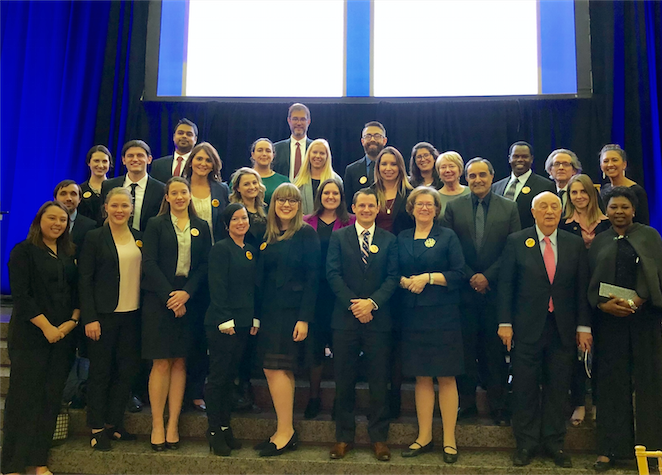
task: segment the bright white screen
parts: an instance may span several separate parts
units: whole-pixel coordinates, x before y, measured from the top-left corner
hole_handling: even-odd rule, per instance
[[[388,0],[374,0],[374,32],[373,95],[385,97],[465,96],[538,94],[538,52],[537,9],[535,0],[496,1],[490,0],[449,0],[445,1],[411,0],[404,2]]]
[[[280,1],[258,0],[226,0],[220,1],[190,0],[187,61],[185,77],[187,96],[265,97],[339,97],[343,96],[344,50],[344,0],[302,0]]]

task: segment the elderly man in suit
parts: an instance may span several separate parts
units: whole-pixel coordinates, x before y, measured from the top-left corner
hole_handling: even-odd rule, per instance
[[[530,211],[533,198],[538,194],[544,191],[556,192],[555,183],[533,172],[532,167],[534,159],[532,146],[528,143],[523,141],[519,141],[512,144],[509,150],[509,161],[512,171],[511,175],[495,183],[493,187],[493,192],[516,202],[518,207],[522,229],[532,226],[534,222]]]
[[[311,122],[310,109],[302,103],[295,103],[289,107],[287,120],[291,133],[290,138],[279,141],[274,144],[274,150],[275,156],[273,162],[273,169],[275,172],[288,177],[290,182],[294,182],[302,163],[307,149],[313,141],[307,137],[307,131]]]
[[[514,466],[527,466],[540,446],[552,458],[558,467],[572,468],[571,458],[563,451],[566,430],[564,408],[570,385],[573,359],[578,347],[582,350],[589,350],[592,343],[589,306],[587,298],[588,268],[586,249],[581,237],[557,229],[562,211],[560,198],[552,192],[544,192],[534,197],[531,211],[536,224],[509,236],[504,250],[499,283],[499,323],[498,334],[509,352],[512,348],[513,394],[513,428],[517,446],[513,459]]]
[[[505,358],[505,351],[495,332],[497,324],[496,303],[499,271],[503,249],[507,236],[521,229],[516,204],[490,191],[495,170],[487,159],[478,157],[468,161],[465,172],[471,193],[447,203],[444,221],[458,235],[465,259],[465,275],[470,278],[461,288],[461,302],[465,364],[465,375],[459,377],[460,409],[459,416],[462,418],[477,414],[476,403],[476,389],[479,374],[483,384],[486,388],[492,417],[497,425],[508,425],[509,417],[506,402],[508,369]]]
[[[72,180],[64,180],[55,187],[53,194],[54,199],[62,204],[66,207],[69,214],[70,228],[71,238],[76,247],[76,259],[79,255],[87,232],[96,228],[97,224],[94,220],[87,217],[79,213],[77,208],[81,201],[81,190],[78,184]]]
[[[184,169],[193,148],[196,145],[198,136],[198,128],[196,124],[186,118],[182,118],[177,124],[173,136],[173,142],[175,146],[174,154],[161,157],[155,160],[151,167],[150,175],[165,184],[172,176],[182,176]]]
[[[327,256],[327,280],[336,297],[331,324],[333,335],[334,360],[336,380],[336,443],[330,451],[331,459],[341,459],[352,448],[355,434],[354,394],[360,350],[364,352],[366,362],[371,404],[369,418],[368,431],[376,458],[381,461],[390,461],[390,451],[386,443],[389,427],[389,412],[387,384],[389,378],[390,344],[392,322],[391,317],[390,300],[399,283],[397,241],[395,235],[376,227],[375,220],[379,210],[378,198],[373,189],[365,188],[358,191],[354,196],[352,208],[356,217],[356,223],[332,233]]]

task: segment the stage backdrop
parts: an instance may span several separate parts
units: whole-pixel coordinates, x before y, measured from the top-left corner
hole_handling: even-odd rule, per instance
[[[83,182],[89,173],[84,163],[85,152],[94,144],[107,144],[119,162],[112,175],[122,173],[118,154],[125,140],[142,138],[150,144],[155,158],[172,152],[172,129],[180,117],[187,117],[199,125],[199,141],[208,140],[218,149],[224,164],[223,177],[227,180],[234,169],[248,164],[249,146],[257,137],[268,137],[275,141],[289,136],[286,118],[288,103],[143,103],[148,2],[67,1],[35,2],[2,2],[2,171],[1,209],[11,213],[2,220],[2,293],[9,292],[6,265],[12,246],[24,238],[38,207],[52,196],[53,186],[68,177]],[[590,2],[594,95],[588,99],[548,99],[444,100],[424,102],[361,104],[308,103],[312,116],[309,137],[326,137],[331,145],[334,169],[343,176],[345,166],[364,155],[359,139],[364,122],[377,119],[386,125],[389,144],[397,147],[408,160],[412,145],[423,140],[433,143],[440,151],[456,150],[466,159],[479,155],[493,161],[498,179],[508,174],[507,147],[516,140],[526,140],[534,145],[536,172],[544,174],[543,163],[550,150],[562,147],[575,151],[592,180],[599,182],[598,152],[605,143],[619,142],[629,154],[629,176],[648,190],[652,224],[662,231],[662,165],[660,111],[662,104],[662,2],[608,2]],[[282,58],[256,58],[256,66],[265,64]],[[228,74],[249,74],[253,71],[228,71]],[[311,66],[320,60],[311,57]],[[264,67],[256,68],[264,76]]]

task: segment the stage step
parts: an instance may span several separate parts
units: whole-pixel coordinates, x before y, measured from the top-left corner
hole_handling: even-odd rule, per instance
[[[250,474],[373,474],[533,474],[595,474],[591,466],[596,457],[592,454],[572,454],[574,469],[563,469],[556,467],[550,459],[538,457],[527,467],[513,467],[511,461],[511,451],[483,450],[460,450],[459,461],[451,466],[442,461],[441,446],[432,453],[413,458],[403,458],[399,455],[402,448],[392,447],[392,459],[389,463],[376,461],[369,447],[357,447],[342,460],[329,460],[329,446],[302,445],[298,450],[274,458],[260,458],[252,448],[252,442],[245,442],[245,448],[233,452],[231,457],[218,457],[210,454],[205,440],[184,440],[179,450],[156,453],[151,450],[148,437],[144,436],[135,442],[113,443],[113,450],[103,453],[89,449],[89,439],[81,437],[71,439],[51,451],[49,468],[56,473],[113,474],[227,474],[235,473]],[[637,474],[633,463],[611,470],[610,474]]]

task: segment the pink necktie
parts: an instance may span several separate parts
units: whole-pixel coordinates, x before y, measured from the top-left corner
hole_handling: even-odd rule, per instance
[[[551,242],[548,236],[545,236],[543,239],[546,245],[543,255],[543,258],[547,273],[550,283],[553,283],[555,272],[556,265],[553,251]],[[554,312],[554,307],[551,295],[550,296],[548,308],[549,312]]]
[[[181,171],[182,166],[183,158],[182,156],[178,156],[177,159],[178,162],[176,167],[172,175],[177,177],[181,176]]]

